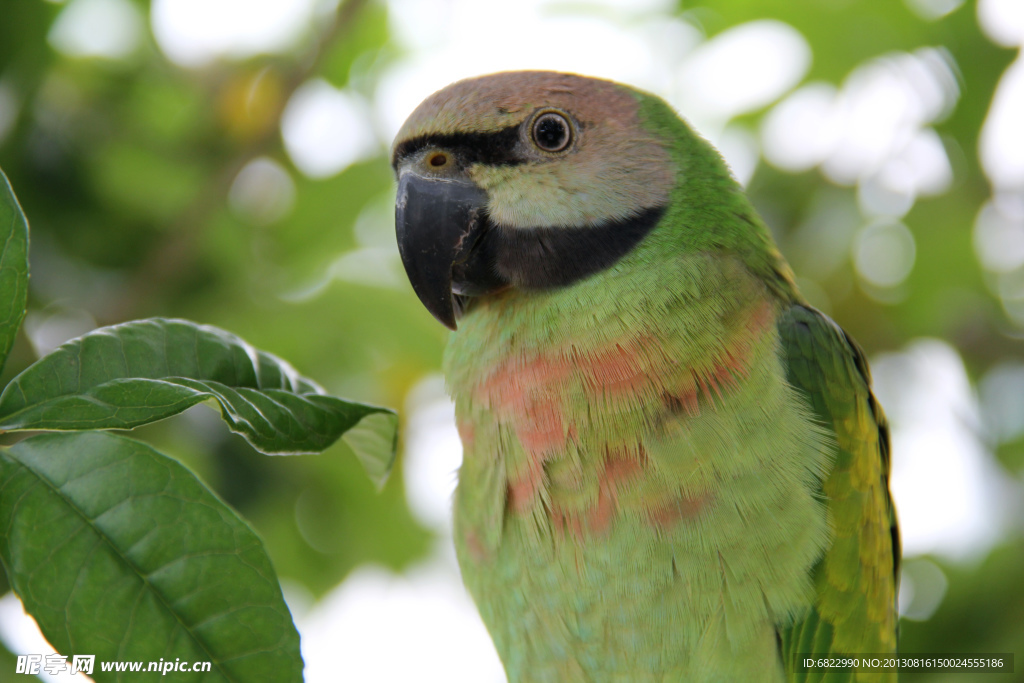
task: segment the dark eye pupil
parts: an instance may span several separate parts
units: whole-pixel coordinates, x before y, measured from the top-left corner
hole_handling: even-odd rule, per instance
[[[556,115],[550,114],[541,117],[534,129],[534,135],[537,145],[548,151],[559,151],[567,145],[569,134],[566,124],[562,118]]]

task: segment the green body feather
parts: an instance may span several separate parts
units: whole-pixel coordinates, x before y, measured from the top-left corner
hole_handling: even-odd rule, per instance
[[[884,418],[871,395],[861,352],[829,320],[805,307],[773,242],[713,149],[689,131],[662,101],[637,93],[644,127],[670,142],[677,180],[666,214],[642,243],[609,269],[565,288],[540,292],[508,291],[473,302],[447,346],[445,370],[465,448],[455,504],[456,543],[463,575],[499,650],[511,681],[800,681],[794,662],[798,653],[890,652],[895,650],[894,553]]]

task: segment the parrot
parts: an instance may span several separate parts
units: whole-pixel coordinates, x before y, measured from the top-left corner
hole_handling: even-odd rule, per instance
[[[408,279],[421,304],[450,331],[441,363],[464,453],[453,500],[453,538],[460,571],[511,683],[895,680],[897,674],[801,666],[803,659],[897,652],[898,527],[889,489],[890,441],[886,418],[872,391],[868,364],[858,343],[799,293],[793,273],[721,155],[663,100],[629,85],[568,73],[522,70],[460,80],[427,97],[402,124],[390,151],[396,181],[396,240]]]

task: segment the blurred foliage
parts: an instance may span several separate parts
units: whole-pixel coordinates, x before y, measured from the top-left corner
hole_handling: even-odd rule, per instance
[[[154,315],[182,317],[227,328],[319,379],[333,393],[401,409],[409,388],[438,368],[446,332],[422,309],[406,283],[389,286],[335,276],[338,259],[366,245],[368,230],[374,245],[388,245],[392,181],[384,150],[327,178],[308,178],[293,164],[283,144],[279,122],[291,95],[314,77],[372,99],[379,77],[402,57],[384,3],[344,0],[333,15],[317,20],[298,48],[186,70],[166,58],[147,29],[138,48],[122,59],[73,58],[54,50],[47,37],[63,6],[39,0],[7,0],[0,11],[0,82],[16,95],[15,119],[0,143],[0,160],[33,226],[29,329],[101,325]],[[710,36],[747,21],[769,17],[789,23],[803,34],[814,52],[808,78],[839,86],[860,65],[891,52],[942,46],[955,68],[961,95],[949,115],[934,124],[949,157],[955,181],[939,196],[920,197],[902,219],[916,242],[916,263],[895,296],[881,296],[859,281],[850,253],[852,238],[843,238],[840,265],[813,281],[809,295],[856,338],[870,354],[899,349],[921,335],[943,339],[959,350],[973,383],[999,363],[1024,362],[1024,331],[1009,319],[974,251],[971,227],[992,191],[978,163],[979,134],[999,78],[1018,53],[994,44],[980,30],[973,1],[933,21],[910,10],[911,0],[686,0],[674,12]],[[343,444],[318,457],[256,458],[242,439],[210,428],[207,415],[190,411],[185,417],[145,428],[141,436],[185,461],[260,531],[280,576],[321,595],[361,563],[376,562],[401,569],[425,554],[432,535],[413,518],[404,500],[401,464],[380,496]],[[1017,528],[989,558],[970,568],[938,560],[949,580],[948,594],[931,620],[903,625],[907,651],[1006,651],[1024,641],[1019,618],[1024,597],[1024,548]],[[789,174],[760,160],[747,189],[798,274],[811,272],[818,255],[806,227],[837,234],[845,227],[821,219],[822,207],[848,207],[860,223],[856,188],[835,185],[818,170]],[[285,168],[294,186],[294,203],[282,214],[270,218],[240,210],[227,200],[238,171],[260,156]],[[1021,481],[1024,448],[1019,434],[991,445],[1009,475]],[[36,357],[24,335],[16,343],[2,380],[6,381]],[[737,123],[756,131],[769,107],[741,116]],[[146,17],[148,2],[134,3]]]
[[[357,286],[330,286],[321,297],[300,303],[286,303],[277,295],[354,244],[350,227],[368,199],[389,191],[391,173],[383,160],[356,166],[333,178],[313,182],[293,173],[297,186],[294,212],[271,226],[248,224],[228,207],[225,197],[238,171],[252,158],[265,153],[287,164],[276,126],[290,93],[316,72],[344,79],[358,55],[384,48],[388,33],[382,8],[348,2],[337,21],[323,26],[324,50],[312,39],[309,53],[269,56],[190,73],[166,61],[149,35],[135,55],[123,61],[65,58],[48,46],[48,30],[62,7],[50,3],[19,0],[4,4],[0,32],[0,77],[16,91],[20,107],[12,128],[0,143],[0,164],[12,181],[33,230],[30,319],[42,324],[85,312],[87,321],[101,326],[151,314],[186,318],[227,328],[289,360],[303,373],[313,370],[330,390],[383,405],[400,406],[408,388],[437,364],[445,337],[404,293]],[[258,457],[241,438],[222,436],[199,415],[173,425],[148,427],[142,433],[195,470],[261,532],[280,576],[300,582],[317,596],[338,583],[354,566],[372,561],[400,569],[426,551],[430,535],[413,521],[404,503],[400,470],[381,496],[345,445],[338,444],[321,456],[273,459]],[[26,337],[20,337],[3,373],[6,382],[36,356]],[[419,317],[417,327],[411,336],[408,319]],[[409,339],[421,340],[411,353]]]
[[[1024,663],[1020,644],[1024,642],[1024,621],[1020,616],[1024,611],[1024,591],[1021,586],[1021,568],[1024,561],[1024,541],[1018,538],[995,550],[978,566],[944,566],[950,586],[938,610],[926,622],[904,620],[901,625],[900,648],[906,652],[1015,652],[1014,674],[983,674],[984,680],[994,683],[1006,680],[1021,680]],[[927,674],[915,672],[901,675],[900,680],[906,683],[929,681],[940,683],[969,680],[970,676],[961,673]]]

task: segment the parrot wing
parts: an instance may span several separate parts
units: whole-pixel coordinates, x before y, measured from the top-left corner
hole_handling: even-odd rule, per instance
[[[806,399],[816,419],[834,434],[837,449],[834,464],[822,484],[834,541],[812,571],[816,594],[814,606],[802,617],[778,633],[782,658],[791,681],[896,680],[896,674],[854,673],[849,670],[799,672],[798,655],[809,652],[819,656],[896,652],[897,638],[896,597],[900,548],[897,524],[888,486],[890,467],[890,442],[887,421],[870,388],[870,374],[862,349],[830,318],[809,307],[795,304],[781,314],[778,325],[788,382]]]

